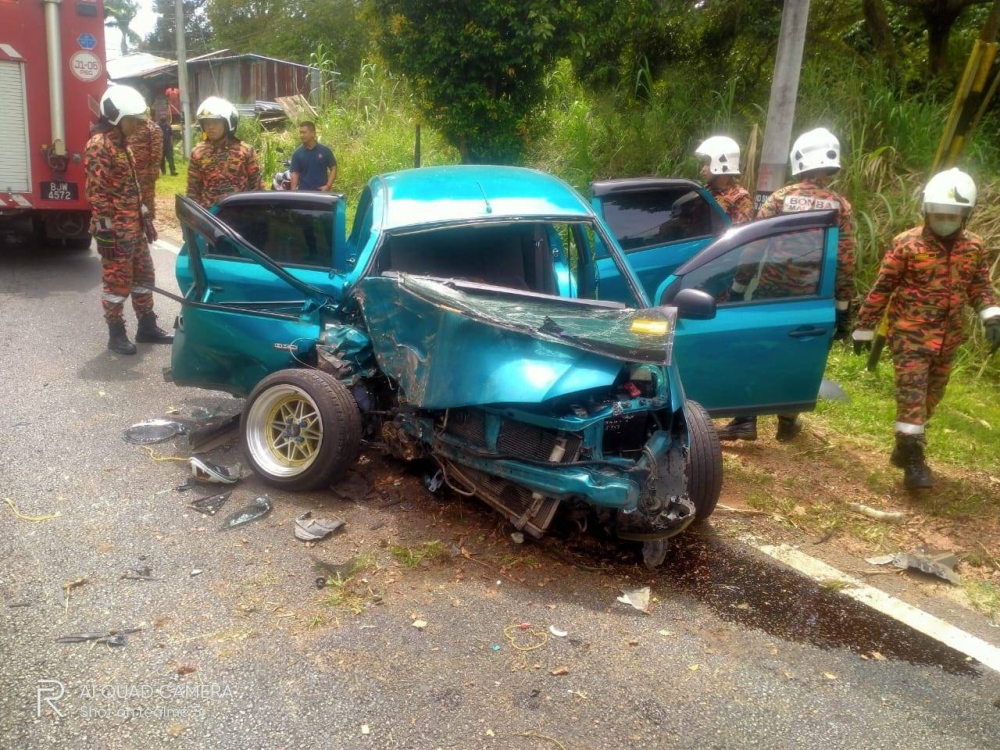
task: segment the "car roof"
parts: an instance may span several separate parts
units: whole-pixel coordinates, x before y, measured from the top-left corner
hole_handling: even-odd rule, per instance
[[[380,227],[386,231],[423,226],[484,220],[495,221],[528,217],[560,219],[588,219],[594,216],[588,204],[573,188],[554,176],[529,168],[481,165],[456,165],[414,169],[390,173],[373,178],[371,184],[373,197],[381,191],[385,207]]]
[[[598,198],[613,194],[670,188],[683,188],[693,190],[703,190],[702,185],[692,180],[684,178],[672,178],[641,177],[637,178],[620,178],[590,182],[591,193]]]

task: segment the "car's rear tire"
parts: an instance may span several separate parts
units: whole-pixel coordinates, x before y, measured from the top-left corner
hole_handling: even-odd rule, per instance
[[[696,509],[696,522],[703,522],[714,512],[721,494],[722,484],[722,460],[721,445],[714,424],[705,409],[697,402],[687,401],[685,411],[689,437],[689,495]]]
[[[328,374],[316,370],[288,369],[274,373],[262,380],[248,397],[241,418],[241,437],[243,452],[254,471],[268,484],[282,489],[301,491],[328,486],[354,464],[359,451],[361,439],[361,418],[356,402],[345,386]]]

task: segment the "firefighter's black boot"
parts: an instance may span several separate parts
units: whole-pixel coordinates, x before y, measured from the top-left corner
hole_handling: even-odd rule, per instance
[[[128,339],[124,322],[120,321],[116,322],[108,321],[109,339],[107,347],[109,350],[122,355],[134,355],[136,352],[136,346]]]
[[[730,421],[730,423],[718,430],[718,436],[720,441],[731,441],[742,440],[753,441],[757,440],[757,419],[754,415],[749,417],[737,417]]]
[[[904,466],[904,486],[908,489],[929,489],[934,485],[930,470],[925,461],[924,452],[924,444],[917,436],[909,435],[898,435],[897,440],[897,448],[902,458]]]
[[[776,438],[780,442],[788,442],[794,439],[802,431],[803,427],[801,420],[796,416],[783,416],[779,415]]]
[[[168,344],[173,342],[173,336],[157,326],[155,313],[150,312],[139,318],[138,326],[136,336],[136,341],[141,343]]]
[[[900,469],[904,469],[905,467],[904,453],[900,446],[899,438],[897,436],[897,442],[890,456],[890,463],[894,466]]]

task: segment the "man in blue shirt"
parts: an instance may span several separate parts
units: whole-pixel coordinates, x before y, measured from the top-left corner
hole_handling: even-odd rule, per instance
[[[315,123],[304,120],[299,127],[299,134],[302,145],[295,150],[291,162],[291,189],[329,192],[337,175],[337,163],[332,149],[317,142]]]

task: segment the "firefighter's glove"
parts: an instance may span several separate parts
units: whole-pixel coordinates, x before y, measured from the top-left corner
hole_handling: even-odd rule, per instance
[[[112,231],[100,231],[95,235],[95,239],[98,251],[103,260],[108,261],[115,260],[117,255],[117,244],[115,236]]]
[[[873,338],[874,340],[874,331],[863,329],[855,329],[851,335],[853,342],[855,355],[860,355],[865,351],[871,349]]]
[[[837,308],[836,311],[835,326],[833,340],[838,341],[846,340],[851,335],[850,322],[850,308],[842,309]]]
[[[152,243],[158,240],[158,234],[147,208],[143,205],[141,214],[144,234],[148,243]]]
[[[984,327],[986,339],[990,346],[989,355],[995,353],[1000,347],[1000,317],[992,317],[984,322]]]

